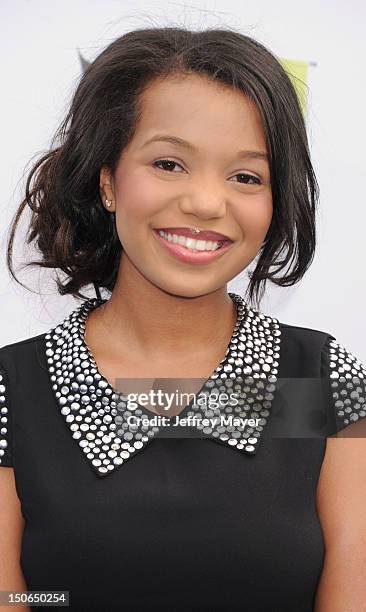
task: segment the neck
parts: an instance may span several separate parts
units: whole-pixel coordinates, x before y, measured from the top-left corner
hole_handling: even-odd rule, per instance
[[[225,346],[229,343],[236,321],[236,307],[227,292],[226,286],[206,295],[191,297],[184,297],[166,292],[149,282],[136,270],[132,273],[124,273],[122,264],[118,278],[110,299],[99,308],[90,313],[88,324],[92,323],[99,331],[99,347],[101,342],[114,351],[127,347],[137,357],[146,360],[155,359],[161,355],[197,355],[217,346]]]

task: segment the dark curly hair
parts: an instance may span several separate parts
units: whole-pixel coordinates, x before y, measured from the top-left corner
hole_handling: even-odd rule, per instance
[[[260,250],[255,270],[248,273],[250,280],[246,294],[247,299],[258,308],[268,279],[278,286],[292,286],[301,279],[313,260],[315,249],[315,216],[319,189],[310,158],[306,128],[298,96],[289,76],[277,58],[264,46],[252,38],[234,30],[221,28],[193,31],[179,27],[151,27],[130,31],[115,40],[84,70],[72,99],[69,111],[55,133],[49,150],[33,166],[27,177],[25,195],[11,223],[7,246],[7,266],[14,279],[18,282],[12,265],[14,236],[21,215],[27,204],[32,211],[26,237],[27,244],[33,241],[43,257],[39,261],[31,261],[26,264],[61,270],[67,275],[63,282],[56,273],[56,280],[59,293],[85,298],[80,289],[92,284],[99,297],[101,288],[111,292],[115,284],[122,250],[115,226],[115,216],[104,209],[99,192],[100,168],[105,165],[114,174],[121,152],[131,140],[142,112],[140,95],[155,78],[192,74],[202,75],[240,91],[254,101],[261,115],[269,159],[273,208],[272,221]]]

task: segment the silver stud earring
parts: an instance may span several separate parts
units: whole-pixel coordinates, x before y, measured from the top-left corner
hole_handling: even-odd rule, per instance
[[[106,206],[109,208],[111,206],[112,202],[111,200],[106,199],[105,202]]]

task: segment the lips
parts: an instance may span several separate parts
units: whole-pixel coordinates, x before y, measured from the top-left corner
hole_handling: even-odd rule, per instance
[[[205,266],[211,264],[211,262],[217,261],[224,257],[226,252],[232,248],[233,241],[229,240],[218,240],[219,248],[211,250],[197,250],[191,249],[177,242],[178,241],[169,240],[161,235],[166,232],[168,228],[164,230],[153,229],[152,232],[155,238],[169,255],[182,263],[190,265],[201,265]],[[169,232],[175,233],[175,228],[169,228]]]
[[[203,231],[197,232],[192,229],[188,228],[153,228],[157,231],[163,231],[170,234],[181,235],[187,237],[193,238],[197,240],[214,241],[226,241],[233,242],[230,238],[224,234],[213,231]]]

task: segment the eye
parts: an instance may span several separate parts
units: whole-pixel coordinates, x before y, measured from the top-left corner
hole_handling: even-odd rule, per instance
[[[176,166],[183,167],[175,161],[168,159],[161,159],[154,162],[153,166],[163,170],[171,173],[172,167]],[[262,184],[261,180],[257,177],[253,175],[245,173],[239,173],[233,176],[244,177],[244,181],[236,181],[242,184],[250,185],[251,184],[260,185]],[[157,164],[161,164],[164,166],[168,165],[168,168],[162,168]],[[251,183],[248,181],[252,181]],[[170,164],[170,169],[169,167]]]
[[[162,159],[155,161],[153,164],[154,167],[158,167],[160,169],[165,170],[169,172],[170,170],[166,168],[160,168],[157,164],[161,163],[166,165],[169,164],[174,167],[175,165],[178,166],[182,167],[181,165],[176,162],[172,160],[166,159]]]
[[[244,177],[245,179],[245,181],[236,181],[244,184],[253,184],[260,185],[261,183],[260,179],[257,177],[253,175],[245,173],[239,173],[236,175],[233,176],[237,176]],[[255,182],[249,183],[247,181],[248,179]]]

